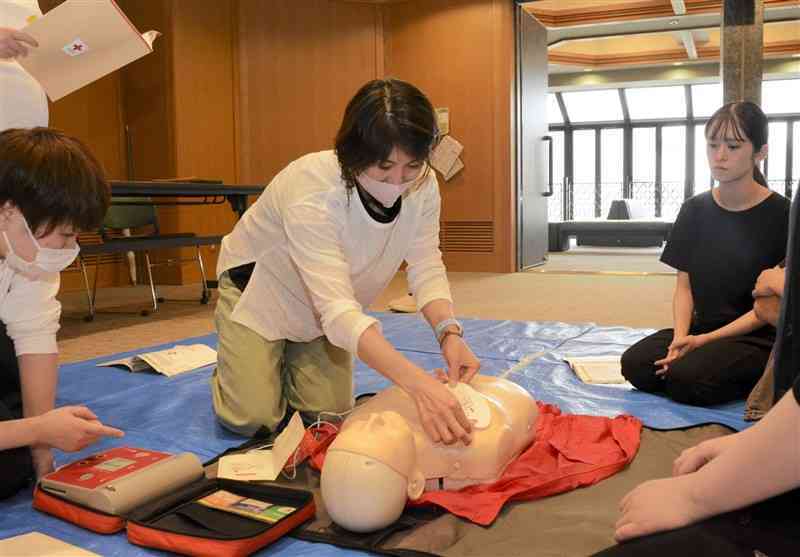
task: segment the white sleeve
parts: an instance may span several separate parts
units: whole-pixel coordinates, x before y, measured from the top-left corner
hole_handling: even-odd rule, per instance
[[[356,355],[360,336],[368,328],[379,321],[364,314],[362,307],[356,299],[350,277],[350,268],[344,252],[341,237],[344,230],[344,208],[339,206],[340,201],[321,201],[315,197],[310,197],[290,206],[284,213],[284,226],[288,240],[288,252],[300,275],[311,298],[315,310],[320,316],[322,329],[330,342]]]
[[[56,337],[59,326],[61,306],[55,297],[59,290],[60,278],[59,273],[51,273],[37,280],[30,280],[18,274],[13,277],[10,290],[0,309],[0,318],[6,325],[8,336],[13,340],[17,356],[24,354],[50,354],[58,352]]]
[[[444,299],[452,302],[451,294],[444,264],[439,246],[439,227],[441,204],[438,183],[432,170],[433,179],[424,185],[420,193],[425,195],[424,204],[421,217],[420,228],[406,256],[407,268],[407,278],[418,308],[421,309],[431,301],[439,299]]]

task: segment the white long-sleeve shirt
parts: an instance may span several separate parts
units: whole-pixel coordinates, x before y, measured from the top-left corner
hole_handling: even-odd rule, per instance
[[[293,162],[278,174],[223,241],[217,268],[218,275],[233,267],[254,262],[255,268],[247,286],[232,314],[233,320],[255,331],[268,340],[310,341],[325,334],[333,344],[356,354],[360,334],[378,321],[362,312],[385,288],[405,259],[410,286],[419,308],[436,299],[452,300],[439,246],[440,197],[435,173],[431,171],[423,184],[418,189],[405,195],[400,213],[393,222],[384,224],[370,217],[355,190],[348,195],[337,157],[332,150],[307,155]]]
[[[17,357],[24,354],[50,354],[58,352],[56,339],[62,305],[55,299],[59,289],[60,278],[58,273],[49,273],[37,280],[29,280],[12,269],[6,264],[4,259],[0,259],[0,319],[5,324],[8,336],[12,339]]]
[[[0,131],[10,128],[26,128],[48,125],[48,106],[45,94],[39,83],[22,68],[16,60],[0,60]],[[19,30],[26,26],[30,17],[38,17],[42,15],[37,0],[0,0],[0,26]]]

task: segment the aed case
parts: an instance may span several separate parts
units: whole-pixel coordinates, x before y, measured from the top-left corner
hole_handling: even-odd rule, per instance
[[[72,463],[42,478],[34,492],[32,507],[97,533],[110,534],[126,529],[128,540],[134,544],[194,556],[245,556],[265,547],[315,515],[313,493],[264,483],[259,484],[221,479],[207,479],[198,458],[190,453],[174,455],[130,447],[120,447],[90,456]],[[273,524],[205,506],[196,501],[218,490],[225,490],[235,494],[281,506],[296,508],[293,512]]]

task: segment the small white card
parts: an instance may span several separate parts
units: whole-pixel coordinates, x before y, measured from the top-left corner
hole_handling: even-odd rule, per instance
[[[246,453],[223,456],[219,461],[217,477],[227,479],[243,481],[272,481],[276,479],[289,459],[299,446],[305,434],[305,429],[299,412],[295,412],[285,429],[277,437],[271,450],[253,450]]]

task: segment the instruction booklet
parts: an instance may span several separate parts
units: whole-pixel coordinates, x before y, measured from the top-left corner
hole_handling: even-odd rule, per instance
[[[153,370],[169,377],[216,363],[217,359],[217,352],[212,348],[204,344],[194,344],[192,345],[176,345],[170,348],[163,350],[143,353],[111,361],[98,363],[97,366],[122,366],[133,372]]]
[[[614,356],[564,356],[563,358],[571,367],[575,373],[584,383],[595,384],[625,384],[627,381],[621,371],[621,358],[618,354]]]
[[[29,55],[19,60],[20,65],[40,83],[50,99],[54,101],[140,58],[153,52],[153,42],[160,33],[153,31],[141,34],[113,0],[67,0],[21,30],[36,38],[40,46],[30,49]]]

